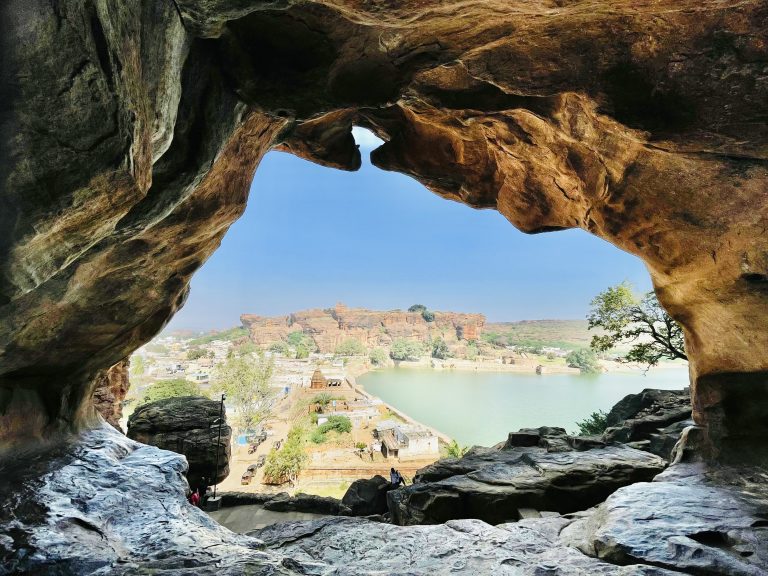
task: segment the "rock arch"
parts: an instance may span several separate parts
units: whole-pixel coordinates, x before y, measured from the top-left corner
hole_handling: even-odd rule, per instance
[[[762,1],[590,2],[479,0],[459,3],[411,2],[177,0],[136,2],[12,0],[3,4],[0,139],[0,435],[4,446],[85,428],[96,418],[91,399],[96,376],[152,337],[183,303],[191,275],[217,247],[229,225],[243,212],[253,172],[266,151],[277,147],[330,167],[355,170],[361,161],[350,130],[353,124],[369,127],[387,142],[371,154],[376,166],[409,174],[443,197],[476,207],[497,209],[520,230],[533,233],[580,226],[645,260],[661,302],[685,328],[696,420],[707,428],[713,456],[755,456],[768,434],[768,115],[768,8]]]

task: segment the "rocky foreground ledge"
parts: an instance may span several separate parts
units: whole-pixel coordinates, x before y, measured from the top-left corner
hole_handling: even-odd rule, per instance
[[[615,575],[720,574],[757,576],[768,571],[768,472],[759,469],[707,468],[702,464],[678,464],[649,482],[620,488],[601,505],[588,511],[492,526],[479,520],[453,520],[441,525],[400,527],[357,518],[334,517],[311,522],[277,524],[248,536],[234,534],[185,501],[184,459],[175,454],[133,442],[107,425],[26,459],[23,467],[7,462],[0,465],[0,574],[144,574],[365,575],[520,574]]]

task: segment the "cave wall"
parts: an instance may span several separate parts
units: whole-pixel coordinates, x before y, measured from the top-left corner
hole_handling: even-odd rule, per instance
[[[119,431],[124,432],[120,422],[123,415],[122,404],[130,387],[130,379],[129,374],[130,360],[126,359],[117,363],[97,376],[92,397],[95,410],[108,423]]]
[[[762,1],[522,1],[418,2],[172,0],[12,0],[3,3],[1,20],[0,121],[0,435],[4,447],[88,427],[97,420],[91,399],[97,375],[156,334],[184,302],[190,279],[244,209],[251,179],[261,157],[273,147],[337,169],[357,170],[361,160],[350,131],[353,124],[371,128],[387,142],[371,155],[376,166],[409,174],[441,196],[479,208],[496,209],[521,230],[532,233],[580,227],[645,260],[661,302],[684,327],[691,372],[695,419],[708,426],[713,456],[765,449],[768,426],[768,243],[768,6]]]

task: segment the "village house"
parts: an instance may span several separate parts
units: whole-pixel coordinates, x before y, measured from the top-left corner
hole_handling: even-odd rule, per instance
[[[415,425],[405,424],[390,420],[386,420],[379,423],[374,430],[374,438],[381,443],[381,453],[386,459],[393,458],[400,460],[419,459],[431,457],[439,457],[439,449],[438,438],[430,431]]]

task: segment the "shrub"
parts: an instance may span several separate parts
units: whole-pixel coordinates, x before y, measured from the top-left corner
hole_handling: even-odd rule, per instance
[[[607,429],[607,415],[604,411],[600,410],[592,413],[588,418],[577,423],[580,435],[600,435]]]
[[[579,349],[571,352],[567,355],[566,360],[568,366],[571,367],[579,368],[582,374],[599,373],[601,370],[596,354],[591,349]]]
[[[452,458],[461,458],[470,449],[466,446],[460,446],[456,440],[452,440],[451,443],[446,446],[445,451],[447,457]]]
[[[476,342],[470,341],[467,346],[465,354],[465,358],[472,361],[476,360],[479,354],[479,351]]]
[[[359,450],[364,450],[368,448],[368,445],[364,442],[356,442],[355,444],[355,448]]]
[[[290,352],[290,347],[284,342],[275,342],[269,346],[269,351],[287,356]]]
[[[335,354],[341,356],[356,356],[365,354],[365,348],[361,342],[352,338],[350,338],[345,340],[336,347]]]
[[[385,365],[387,361],[387,356],[386,351],[381,348],[375,348],[369,353],[369,358],[372,364],[379,366]]]
[[[422,312],[422,316],[425,321],[429,323],[429,322],[433,322],[435,319],[435,314],[429,310],[425,310]]]
[[[432,357],[439,359],[446,359],[450,357],[450,352],[447,345],[444,340],[440,337],[433,341],[432,350]]]
[[[207,356],[206,351],[200,348],[193,348],[187,351],[187,360],[196,360]]]
[[[310,402],[313,404],[319,404],[322,406],[326,406],[332,402],[333,400],[338,399],[329,393],[323,392],[313,396]]]
[[[421,345],[417,342],[399,338],[393,342],[390,352],[390,357],[394,360],[402,361],[403,360],[418,360],[423,352]]]
[[[187,396],[201,396],[202,394],[199,385],[181,378],[176,379],[162,380],[152,385],[146,390],[140,404],[144,404],[167,398]]]
[[[320,444],[324,443],[326,440],[326,433],[333,431],[342,434],[351,432],[352,428],[351,420],[347,417],[334,415],[329,417],[328,421],[317,427],[313,432],[310,439],[313,443]]]
[[[426,305],[420,304],[414,304],[408,308],[408,312],[415,313],[413,312],[418,312],[422,313],[426,311],[427,309]]]
[[[351,420],[345,416],[334,415],[329,417],[328,421],[321,425],[319,428],[326,432],[333,430],[339,433],[347,433],[351,432],[352,428]]]
[[[318,427],[311,433],[310,439],[313,443],[317,444],[321,444],[326,441],[326,437],[324,432]]]

